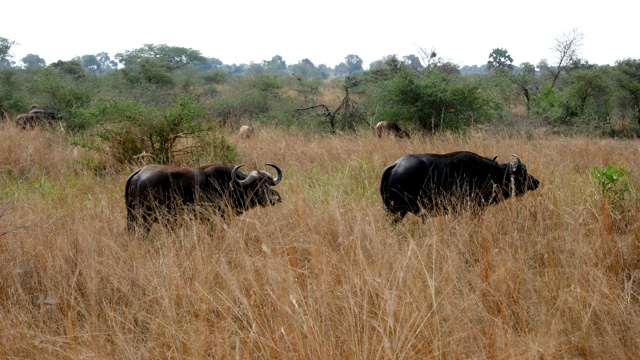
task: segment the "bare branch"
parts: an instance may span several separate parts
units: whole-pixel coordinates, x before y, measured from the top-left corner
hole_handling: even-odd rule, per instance
[[[556,54],[557,64],[555,70],[552,72],[553,76],[552,87],[554,86],[562,71],[566,65],[572,62],[573,60],[578,58],[578,53],[580,48],[583,44],[584,34],[580,32],[577,28],[574,28],[556,39],[556,44],[551,48]]]

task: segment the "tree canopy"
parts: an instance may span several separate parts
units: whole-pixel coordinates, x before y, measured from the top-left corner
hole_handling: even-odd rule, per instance
[[[207,58],[202,55],[200,51],[188,48],[164,45],[145,44],[143,47],[115,54],[115,58],[126,67],[136,65],[143,60],[148,59],[154,59],[168,70],[172,70],[183,67],[187,65],[198,65],[207,64]]]

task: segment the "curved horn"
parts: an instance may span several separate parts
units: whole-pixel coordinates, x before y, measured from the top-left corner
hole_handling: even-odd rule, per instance
[[[510,155],[516,159],[516,161],[515,166],[512,167],[513,171],[517,171],[516,170],[521,168],[522,167],[522,163],[520,158],[515,154]]]
[[[495,155],[492,160],[494,161],[492,162],[496,162],[496,161],[498,157],[498,155]]]
[[[274,186],[278,184],[282,179],[282,172],[280,168],[274,164],[266,163],[265,165],[273,167],[276,170],[277,174],[276,178],[273,179],[271,186]]]
[[[240,164],[236,166],[232,169],[231,176],[234,180],[235,181],[241,185],[244,185],[254,180],[248,177],[243,180],[238,179],[236,175],[239,168],[240,168],[245,165],[244,164]]]

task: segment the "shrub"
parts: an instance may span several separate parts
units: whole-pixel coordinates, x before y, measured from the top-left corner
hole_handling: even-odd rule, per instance
[[[613,216],[616,221],[614,226],[618,229],[623,228],[625,224],[625,215],[631,212],[627,205],[626,207],[626,201],[630,193],[630,189],[627,178],[628,172],[622,168],[617,167],[613,165],[609,165],[603,169],[597,166],[594,167],[590,174],[597,182],[599,191],[605,203],[611,210]]]
[[[83,116],[97,119],[99,127],[93,134],[107,144],[108,153],[113,160],[122,164],[136,161],[138,155],[144,154],[152,159],[156,163],[166,164],[176,162],[179,156],[185,154],[193,155],[197,152],[209,148],[207,134],[211,129],[211,125],[201,120],[205,113],[205,107],[195,96],[183,96],[166,106],[152,107],[134,101],[118,99],[100,99]],[[234,153],[230,149],[224,153]]]

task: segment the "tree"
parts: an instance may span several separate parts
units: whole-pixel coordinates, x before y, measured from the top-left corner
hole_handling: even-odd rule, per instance
[[[111,59],[106,52],[104,52],[94,55],[84,55],[80,57],[75,57],[73,60],[81,64],[89,73],[96,74],[102,74],[111,71],[116,70],[118,65],[116,61]]]
[[[189,48],[169,46],[164,44],[160,45],[146,44],[141,48],[132,50],[128,50],[123,53],[117,53],[114,57],[126,67],[138,65],[143,60],[154,59],[157,65],[163,66],[167,70],[171,71],[189,65],[199,65],[207,63],[207,59],[198,51]]]
[[[487,63],[487,67],[490,72],[493,69],[506,69],[510,70],[513,69],[513,64],[512,66],[513,61],[512,57],[509,55],[507,50],[502,48],[494,48],[489,55],[489,60]]]
[[[434,69],[439,71],[447,75],[460,75],[461,73],[460,68],[458,65],[448,61],[436,64],[433,68]]]
[[[12,67],[13,63],[10,59],[12,56],[10,53],[12,47],[17,44],[15,41],[11,41],[3,37],[0,37],[0,69],[3,68]]]
[[[511,79],[518,87],[522,92],[525,99],[525,103],[527,110],[527,116],[529,115],[530,109],[530,102],[532,97],[537,91],[537,86],[534,85],[536,72],[535,66],[527,62],[520,64],[520,71],[515,72],[511,75]]]
[[[420,70],[424,68],[424,67],[420,61],[420,59],[415,55],[411,54],[403,57],[403,61],[415,70]]]
[[[199,69],[201,71],[220,70],[224,64],[223,63],[222,61],[216,58],[207,58],[205,63],[200,66]]]
[[[297,63],[288,67],[292,73],[305,78],[322,78],[322,74],[311,61],[307,57]]]
[[[628,99],[621,101],[625,104],[629,104],[623,107],[631,108],[635,115],[637,123],[640,125],[640,60],[636,59],[626,59],[618,62],[617,60],[615,70],[617,74],[616,78],[616,82],[619,87],[624,90]]]
[[[267,72],[274,73],[276,73],[287,69],[286,63],[283,58],[279,55],[274,55],[270,61],[263,60],[263,65]]]
[[[72,77],[76,79],[83,79],[86,75],[86,71],[79,62],[73,60],[69,61],[64,61],[60,60],[56,62],[49,65],[48,67],[55,69]]]
[[[431,68],[433,64],[442,61],[442,59],[441,58],[437,58],[437,54],[436,49],[432,47],[432,48],[428,50],[425,48],[419,48],[419,53],[423,63],[426,64],[425,68],[429,69]]]
[[[556,43],[552,49],[556,54],[557,64],[555,68],[551,69],[552,79],[551,87],[554,87],[563,69],[578,58],[578,52],[582,44],[584,38],[584,34],[579,32],[576,28],[575,28],[555,39]]]
[[[46,61],[37,55],[31,54],[27,55],[21,59],[22,62],[25,66],[25,68],[41,68],[46,67]]]
[[[345,57],[345,61],[337,65],[335,69],[336,73],[347,75],[351,75],[355,72],[360,72],[364,71],[362,65],[363,61],[359,56],[351,54]]]

